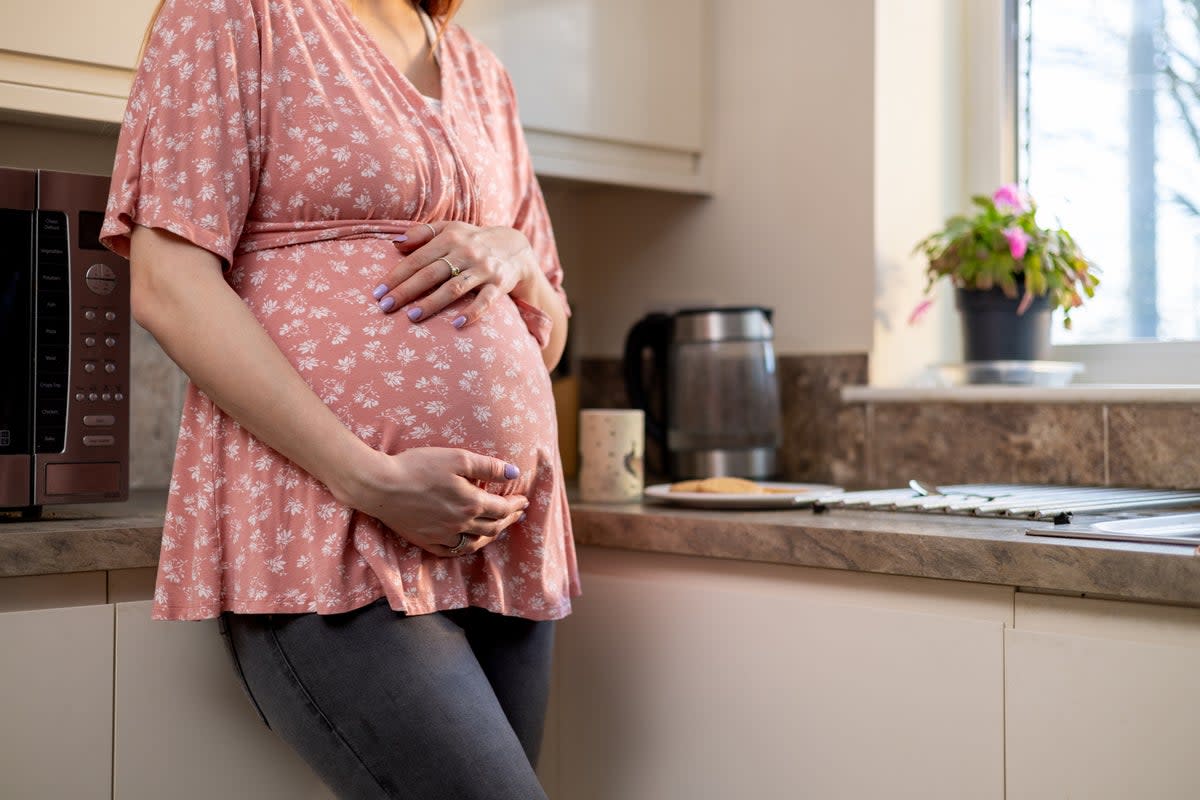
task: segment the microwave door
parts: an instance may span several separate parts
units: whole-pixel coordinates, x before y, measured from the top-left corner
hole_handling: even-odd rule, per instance
[[[27,508],[32,502],[33,425],[31,411],[34,392],[34,370],[32,350],[34,296],[33,287],[36,173],[0,168],[0,508]]]

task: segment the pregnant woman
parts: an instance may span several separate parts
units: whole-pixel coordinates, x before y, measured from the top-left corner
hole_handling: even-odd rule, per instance
[[[122,125],[103,239],[132,262],[134,315],[191,378],[178,440],[155,593],[154,617],[175,620],[219,618],[235,665],[262,718],[343,798],[544,798],[534,773],[546,702],[553,621],[567,615],[578,586],[548,372],[562,354],[568,313],[550,222],[525,148],[510,79],[493,54],[450,21],[454,0],[165,0],[151,28]]]

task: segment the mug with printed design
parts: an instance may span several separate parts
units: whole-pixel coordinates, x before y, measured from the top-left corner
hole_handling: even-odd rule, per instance
[[[644,474],[643,470],[645,417],[643,411],[626,409],[582,409],[579,418],[579,480],[580,496],[585,502],[618,503],[636,502],[641,500],[644,487]]]

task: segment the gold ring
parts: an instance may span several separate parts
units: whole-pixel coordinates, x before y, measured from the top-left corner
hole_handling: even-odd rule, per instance
[[[426,222],[422,222],[421,225],[428,227],[431,232],[431,239],[438,234],[437,230],[431,224]]]
[[[469,539],[469,535],[465,533],[460,533],[460,538],[457,544],[449,550],[451,555],[459,555],[462,553],[462,549],[467,543]]]
[[[462,269],[452,263],[444,255],[443,257],[439,257],[434,261],[444,261],[448,266],[450,270],[450,278],[457,277],[462,271]]]

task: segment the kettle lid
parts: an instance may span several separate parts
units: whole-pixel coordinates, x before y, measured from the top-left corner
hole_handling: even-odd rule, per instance
[[[682,309],[674,313],[673,342],[703,342],[749,340],[769,340],[773,338],[772,309],[759,306],[739,306],[735,307],[702,307]]]

